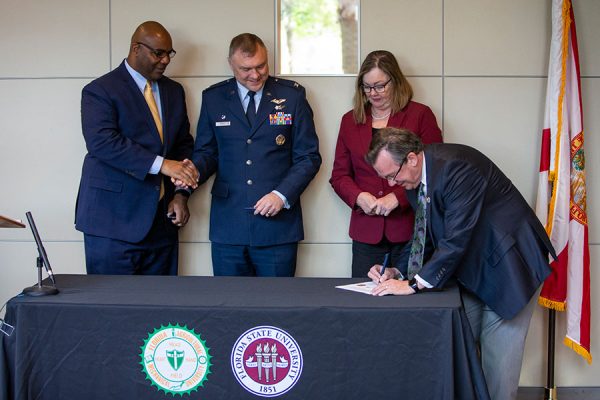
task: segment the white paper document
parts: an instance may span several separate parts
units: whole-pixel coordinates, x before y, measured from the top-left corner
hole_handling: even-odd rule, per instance
[[[368,281],[366,282],[361,282],[352,284],[336,286],[336,288],[353,291],[357,292],[371,295],[371,291],[378,285],[372,281]]]

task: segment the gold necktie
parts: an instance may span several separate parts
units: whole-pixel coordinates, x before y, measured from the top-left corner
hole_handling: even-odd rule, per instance
[[[144,91],[144,97],[148,105],[151,112],[158,131],[160,137],[162,143],[163,141],[163,134],[162,123],[160,119],[160,115],[156,104],[151,85],[149,81],[147,81]]]
[[[164,142],[163,137],[163,133],[162,124],[158,110],[153,93],[151,84],[148,80],[144,89],[144,97],[147,103],[152,115],[158,131],[160,136],[161,142]],[[159,199],[162,199],[164,195],[164,183],[162,175],[161,177],[161,181]]]

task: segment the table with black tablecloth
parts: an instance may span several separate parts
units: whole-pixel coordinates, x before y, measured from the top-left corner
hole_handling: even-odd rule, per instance
[[[182,398],[215,400],[260,398],[243,388],[234,374],[232,350],[242,334],[256,327],[272,327],[290,335],[301,351],[302,368],[291,388],[279,397],[283,399],[449,399],[487,399],[488,395],[474,342],[461,303],[458,288],[453,285],[440,292],[420,293],[416,295],[377,297],[338,289],[334,286],[358,282],[362,279],[321,278],[169,277],[57,275],[58,296],[34,297],[17,296],[8,302],[5,320],[16,328],[10,337],[3,335],[0,344],[0,399],[166,399],[180,396],[159,389],[148,380],[142,361],[141,350],[152,332],[164,326],[181,326],[197,334],[207,347],[210,355],[210,372],[196,390],[184,393]]]

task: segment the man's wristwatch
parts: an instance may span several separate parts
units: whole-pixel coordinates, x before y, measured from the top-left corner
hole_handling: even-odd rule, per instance
[[[418,282],[414,277],[408,281],[408,283],[409,287],[413,289],[415,292],[415,294],[420,292],[420,290],[418,286]]]

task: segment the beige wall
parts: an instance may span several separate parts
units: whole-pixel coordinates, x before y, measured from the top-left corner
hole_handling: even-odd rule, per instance
[[[79,102],[81,89],[86,83],[117,66],[126,55],[130,35],[137,24],[148,19],[158,19],[171,31],[178,54],[166,72],[185,86],[193,129],[198,118],[201,89],[230,75],[225,57],[230,38],[243,31],[255,32],[265,40],[273,60],[275,37],[274,0],[165,1],[147,0],[112,1],[108,0],[0,0],[0,54],[4,55],[0,68],[0,121],[2,188],[0,213],[23,219],[27,210],[32,211],[56,273],[84,273],[82,235],[73,228],[74,205],[85,147],[80,130]],[[550,0],[362,0],[361,57],[378,47],[394,51],[415,89],[415,99],[431,106],[448,141],[466,143],[481,149],[497,162],[533,205],[535,196],[550,33]],[[294,78],[305,86],[313,108],[324,162],[320,172],[304,195],[306,239],[300,246],[298,275],[344,277],[350,275],[350,241],[347,234],[349,211],[328,185],[339,119],[350,106],[354,77],[299,77]],[[600,337],[600,309],[597,305],[600,276],[597,271],[600,248],[600,227],[598,211],[600,158],[594,153],[600,146],[600,114],[592,111],[600,109],[600,51],[596,40],[600,35],[600,2],[596,0],[576,0],[575,9],[579,38],[585,119],[592,274],[592,338]],[[35,281],[35,248],[29,229],[1,229],[0,234],[0,303]],[[187,275],[211,275],[208,229],[209,193],[205,186],[192,197],[193,220],[182,232],[180,271]],[[520,384],[527,386],[545,386],[546,313],[539,308],[533,317]],[[558,345],[556,381],[559,386],[598,386],[600,363],[590,367],[562,345]],[[591,353],[600,358],[600,342],[594,340]],[[564,317],[559,315],[558,332],[564,332]]]

